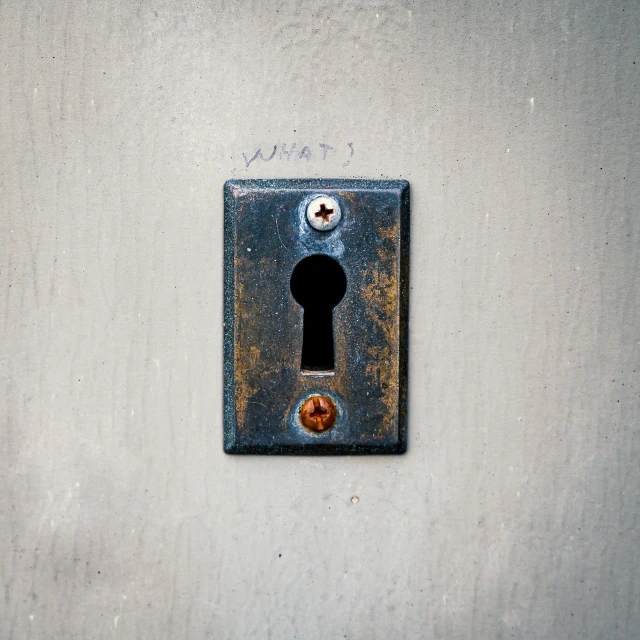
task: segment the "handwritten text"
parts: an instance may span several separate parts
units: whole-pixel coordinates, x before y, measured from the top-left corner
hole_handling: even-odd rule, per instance
[[[334,146],[324,143],[319,143],[311,145],[305,145],[278,143],[266,148],[258,148],[252,155],[243,153],[246,170],[255,162],[270,162],[274,159],[280,161],[316,161],[335,160],[342,161],[343,168],[349,165],[355,153],[353,143],[349,142],[343,145]]]

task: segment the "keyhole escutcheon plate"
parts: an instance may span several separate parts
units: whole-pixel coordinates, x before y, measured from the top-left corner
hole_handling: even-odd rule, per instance
[[[409,276],[409,184],[404,180],[282,179],[274,180],[229,180],[224,187],[224,446],[227,453],[266,454],[356,454],[401,453],[406,450]],[[324,218],[340,212],[336,225],[309,224],[315,209],[324,205]]]

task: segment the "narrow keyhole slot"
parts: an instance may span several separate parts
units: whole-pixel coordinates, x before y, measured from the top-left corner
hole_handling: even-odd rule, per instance
[[[291,277],[290,285],[292,294],[297,303],[304,308],[303,331],[303,343],[301,361],[301,369],[303,373],[332,373],[335,368],[335,353],[333,329],[333,310],[343,298],[346,291],[347,282],[345,272],[337,261],[325,255],[314,255],[303,259],[295,267]]]

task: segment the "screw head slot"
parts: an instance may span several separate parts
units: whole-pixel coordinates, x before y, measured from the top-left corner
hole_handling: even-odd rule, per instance
[[[323,432],[332,427],[336,419],[336,407],[334,402],[330,397],[322,395],[312,395],[304,401],[300,409],[299,417],[302,425],[309,430],[316,432]]]
[[[319,195],[313,197],[311,201],[307,204],[306,215],[307,219],[311,227],[319,231],[329,231],[335,228],[341,220],[341,211],[340,206],[337,200],[330,196]]]

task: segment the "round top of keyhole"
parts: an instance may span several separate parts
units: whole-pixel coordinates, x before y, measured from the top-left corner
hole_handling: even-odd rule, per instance
[[[292,273],[290,284],[292,294],[297,303],[304,308],[323,308],[333,309],[342,299],[346,291],[347,281],[345,272],[339,263],[329,256],[320,254],[306,257],[297,264]]]

